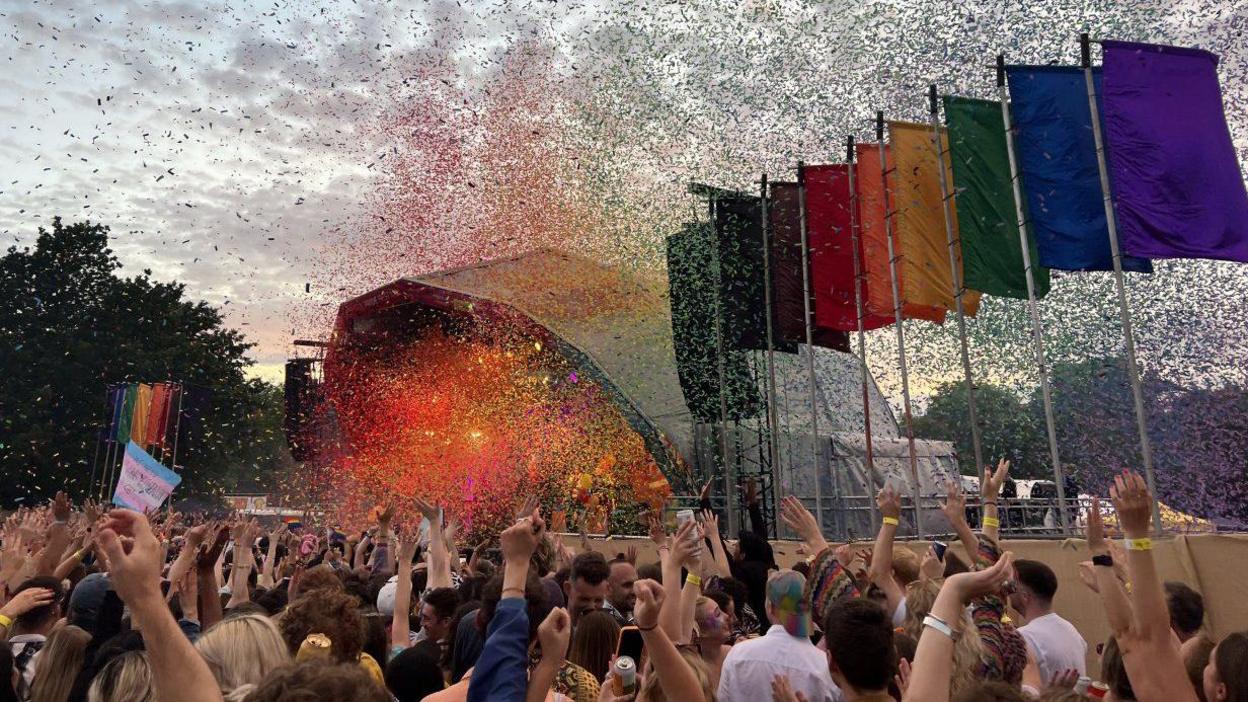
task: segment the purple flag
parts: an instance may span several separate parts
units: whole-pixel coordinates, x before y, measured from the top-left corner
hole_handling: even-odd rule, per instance
[[[1103,67],[1104,121],[1121,243],[1125,254],[1149,258],[1207,258],[1248,262],[1248,196],[1225,118],[1217,75],[1218,56],[1202,50],[1105,40]]]

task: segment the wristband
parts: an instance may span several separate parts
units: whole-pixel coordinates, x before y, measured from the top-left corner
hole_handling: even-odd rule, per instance
[[[882,523],[886,525],[899,526],[899,520],[894,517],[886,516],[882,518]]]
[[[647,632],[655,630],[658,625],[657,623],[649,627],[642,627],[638,626],[637,629],[642,632]]]
[[[521,597],[524,597],[526,593],[523,588],[515,587],[511,587],[509,588],[505,588],[501,591],[500,595],[505,595],[509,592],[519,593]]]
[[[11,629],[13,624],[13,619],[6,615],[0,614],[0,627],[4,627],[6,629]]]
[[[76,560],[80,560],[84,557],[85,553],[83,549],[76,550],[72,556],[72,559]]]
[[[1146,537],[1142,538],[1124,538],[1124,544],[1125,548],[1130,551],[1151,551],[1153,546],[1151,538]]]
[[[689,573],[686,577],[686,583],[698,586],[702,586],[702,580],[700,576],[692,573]]]
[[[999,518],[993,517],[982,517],[982,525],[985,527],[1000,528],[1000,522]]]
[[[952,629],[947,623],[933,615],[928,614],[923,621],[924,628],[931,628],[948,637],[955,642],[960,638],[960,634]]]
[[[998,499],[992,499],[990,500],[981,500],[981,505],[992,505],[995,507],[998,503]]]
[[[1107,554],[1099,554],[1097,555],[1093,555],[1091,561],[1094,566],[1109,567],[1113,567],[1113,560],[1111,556]]]

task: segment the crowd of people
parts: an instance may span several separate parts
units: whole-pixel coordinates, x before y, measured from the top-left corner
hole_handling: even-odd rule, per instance
[[[935,545],[923,557],[893,541],[901,520],[901,497],[889,486],[876,498],[882,523],[873,547],[827,544],[813,516],[792,496],[782,502],[782,520],[802,540],[804,560],[788,569],[777,566],[754,495],[748,495],[750,523],[734,541],[725,540],[705,495],[699,516],[680,515],[672,534],[657,517],[650,526],[658,561],[641,563],[635,550],[606,554],[552,533],[534,501],[517,506],[515,522],[492,541],[460,551],[457,523],[435,505],[416,500],[410,515],[386,508],[368,531],[352,537],[314,526],[263,528],[252,519],[222,520],[74,505],[61,493],[47,507],[17,510],[4,521],[0,559],[0,673],[0,702],[124,702],[154,700],[340,701],[761,702],[1039,700],[1069,702],[1087,699],[1248,701],[1248,633],[1236,633],[1214,642],[1207,631],[1201,597],[1187,585],[1160,581],[1150,548],[1150,496],[1139,474],[1117,475],[1110,494],[1124,540],[1107,540],[1097,504],[1087,514],[1087,550],[1078,583],[1060,582],[1045,563],[1016,559],[999,545],[996,503],[1009,466],[1003,463],[981,480],[983,515],[978,532],[967,525],[963,493],[951,487],[944,510],[965,556]],[[1086,586],[1097,592],[1113,636],[1095,645],[1101,668],[1087,671],[1088,641],[1052,607],[1057,588]]]

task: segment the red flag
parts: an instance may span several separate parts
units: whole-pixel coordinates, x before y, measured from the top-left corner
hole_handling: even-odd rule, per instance
[[[855,263],[851,227],[851,204],[849,187],[848,164],[806,166],[806,205],[809,242],[812,250],[812,278],[815,296],[816,323],[819,327],[849,332],[858,329],[858,315],[854,287]],[[876,329],[892,323],[892,315],[871,315],[867,301],[873,294],[891,299],[891,291],[872,290],[866,281],[862,242],[860,236],[857,267],[862,271],[863,329]]]

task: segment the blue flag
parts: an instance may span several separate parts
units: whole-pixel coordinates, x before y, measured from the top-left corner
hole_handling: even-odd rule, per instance
[[[1112,270],[1113,266],[1091,118],[1083,69],[1063,66],[1008,66],[1007,70],[1019,167],[1030,223],[1042,266],[1063,270]],[[1123,256],[1122,266],[1125,271],[1152,272],[1150,260]],[[1099,99],[1101,92],[1101,77],[1098,69],[1093,77]]]

